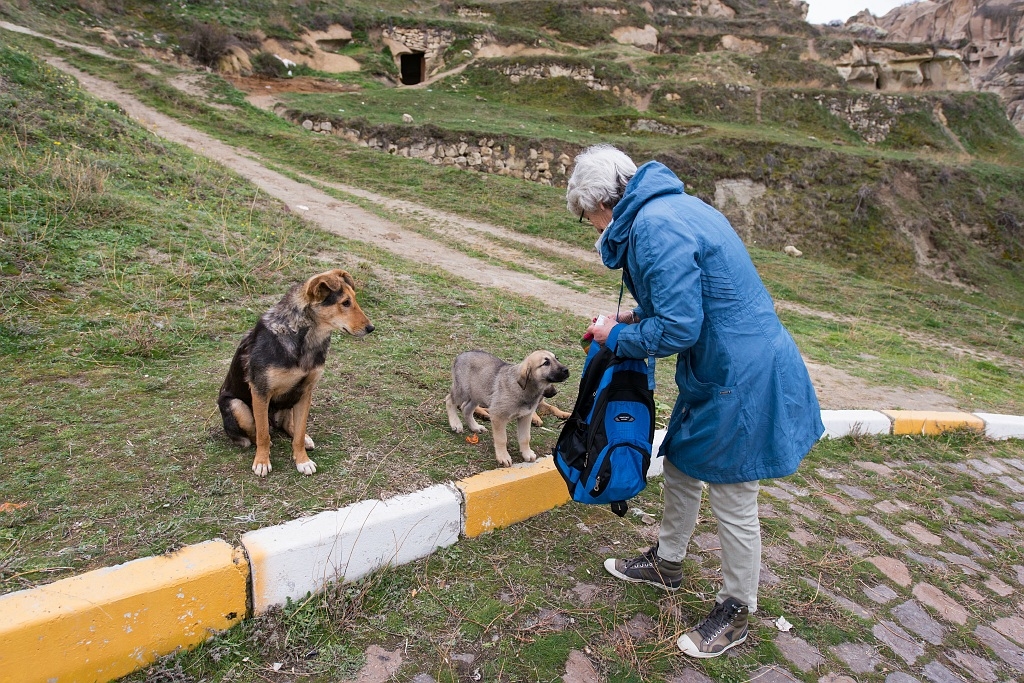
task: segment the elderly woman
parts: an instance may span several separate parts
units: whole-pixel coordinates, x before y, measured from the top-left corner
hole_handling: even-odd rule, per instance
[[[756,610],[761,549],[757,500],[760,480],[791,475],[824,431],[816,395],[798,349],[776,315],[773,304],[743,244],[726,218],[711,206],[684,192],[683,183],[663,164],[651,161],[638,169],[626,154],[609,145],[596,145],[578,155],[567,188],[567,209],[590,221],[600,234],[597,246],[606,267],[623,270],[624,282],[639,306],[587,328],[597,342],[605,343],[613,326],[625,325],[612,340],[617,356],[648,359],[652,384],[655,359],[677,354],[675,379],[679,392],[660,452],[664,457],[664,512],[657,544],[636,559],[607,559],[604,567],[619,579],[650,584],[668,590],[677,590],[682,580],[681,564],[697,520],[703,485],[707,482],[710,507],[716,519],[721,546],[723,585],[708,616],[678,639],[678,648],[692,657],[715,657],[746,639],[748,615]]]

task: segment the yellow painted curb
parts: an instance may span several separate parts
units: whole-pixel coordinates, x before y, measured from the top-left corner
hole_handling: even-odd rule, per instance
[[[158,557],[149,557],[98,570],[39,587],[0,596],[0,683],[69,682],[103,682],[113,680],[143,667],[178,648],[190,648],[208,639],[215,632],[230,628],[247,616],[247,586],[249,566],[242,550],[222,541],[207,541]]]
[[[893,422],[893,434],[900,435],[936,435],[943,432],[965,427],[984,433],[985,425],[983,420],[969,413],[953,412],[883,410],[884,414],[891,418]]]
[[[552,458],[546,456],[533,463],[516,464],[512,467],[486,471],[455,483],[465,497],[465,513],[464,534],[468,537],[475,537],[490,530],[505,527],[551,509],[568,501],[569,497],[566,484],[556,469]]]

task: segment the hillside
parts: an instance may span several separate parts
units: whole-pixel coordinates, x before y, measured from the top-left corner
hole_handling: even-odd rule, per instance
[[[985,43],[1002,44],[999,60],[971,58],[992,50],[963,37],[969,17],[953,28],[923,32],[921,12],[910,19],[854,17],[845,28],[806,25],[800,2],[699,1],[651,3],[506,2],[345,4],[310,2],[293,7],[271,1],[185,5],[171,12],[147,2],[66,2],[41,3],[39,14],[7,5],[8,19],[109,47],[129,59],[144,59],[198,74],[169,80],[183,90],[202,76],[203,64],[248,94],[252,103],[276,111],[297,125],[304,123],[390,153],[554,184],[564,183],[567,163],[584,144],[612,140],[640,158],[657,158],[676,170],[694,192],[725,210],[747,242],[775,250],[793,244],[807,256],[867,275],[908,280],[921,276],[1014,302],[1024,299],[1021,266],[1024,255],[1024,140],[1006,115],[1017,108],[1013,87],[992,90],[1019,70],[1021,55],[1019,24],[1024,2],[984,4],[974,14],[987,16]],[[946,14],[967,10],[950,0],[940,4]],[[541,153],[540,160],[522,157],[531,146]]]

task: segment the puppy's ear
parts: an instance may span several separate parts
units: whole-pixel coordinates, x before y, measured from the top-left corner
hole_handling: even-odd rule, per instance
[[[311,277],[305,284],[303,290],[307,303],[320,303],[333,291],[338,291],[345,283],[354,288],[354,281],[345,270],[336,269]]]
[[[534,368],[534,364],[529,357],[521,363],[517,382],[521,389],[526,389],[528,385]]]

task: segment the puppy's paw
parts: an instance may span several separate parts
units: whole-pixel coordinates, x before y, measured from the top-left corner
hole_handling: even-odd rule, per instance
[[[301,473],[305,475],[313,475],[316,471],[316,463],[311,460],[307,460],[301,463],[296,463],[296,469]]]
[[[304,446],[306,450],[315,450],[315,444],[313,440],[307,435],[305,435],[304,440]]]
[[[456,433],[458,434],[462,434],[464,430],[463,424],[459,423],[461,424],[450,424],[450,428]]]
[[[484,433],[488,430],[483,426],[478,424],[470,428],[473,433],[480,434]]]
[[[529,449],[522,452],[522,457],[525,462],[535,462],[537,458],[536,453]]]
[[[511,467],[512,463],[511,457],[507,454],[496,454],[496,459],[499,465],[503,467]]]
[[[533,426],[538,427],[543,426],[543,420],[536,412],[531,415],[531,422]]]
[[[252,470],[258,477],[266,477],[272,469],[272,465],[269,461],[263,462],[255,459],[252,466]]]

